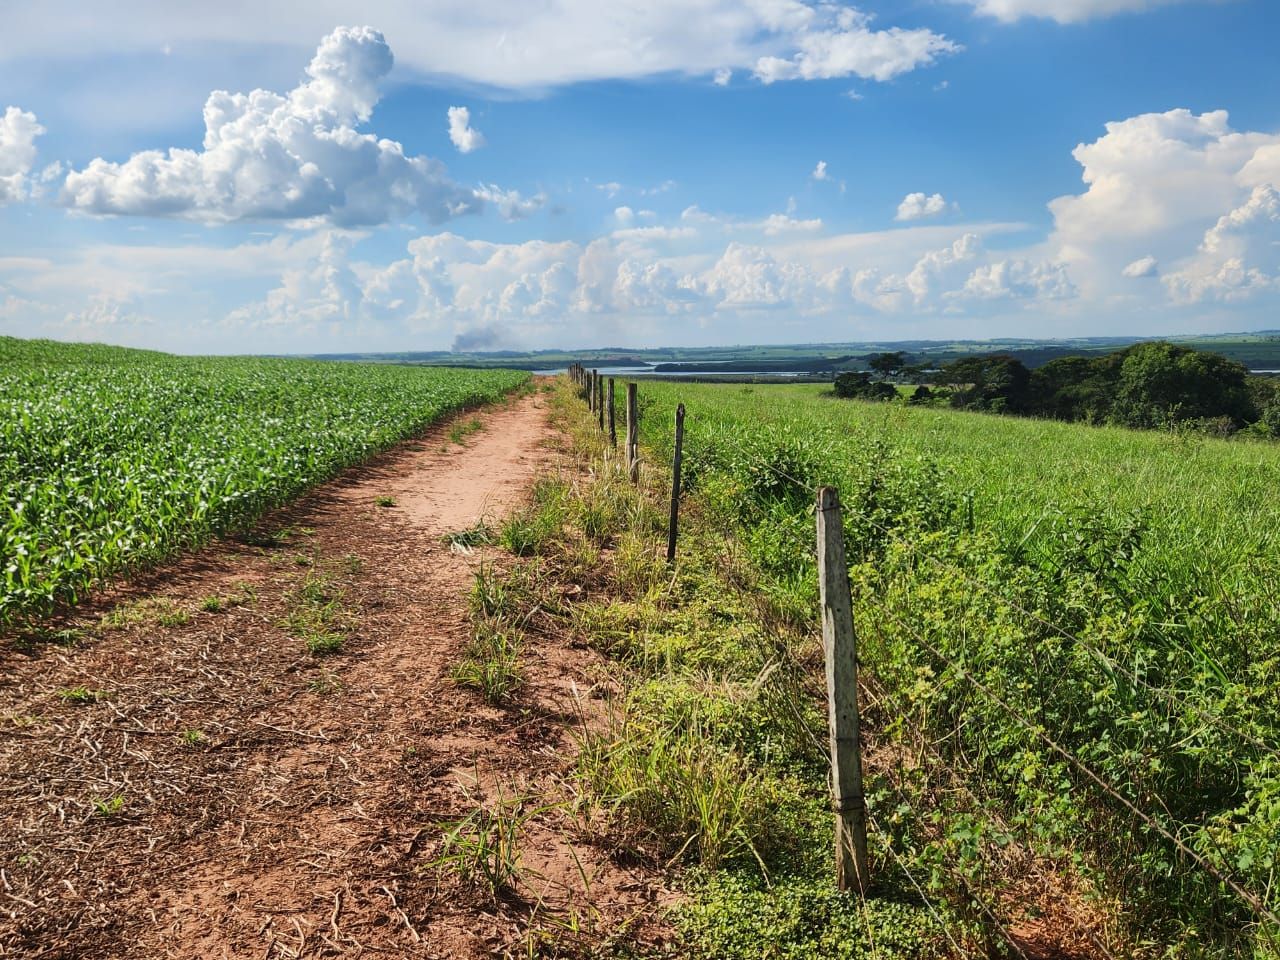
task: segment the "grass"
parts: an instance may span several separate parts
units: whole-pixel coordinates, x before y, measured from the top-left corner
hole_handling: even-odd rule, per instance
[[[428,865],[450,871],[464,884],[480,889],[491,899],[514,889],[521,876],[521,840],[528,821],[543,812],[544,808],[532,807],[524,799],[499,795],[491,806],[480,805],[464,817],[444,825],[439,855]]]
[[[121,630],[138,625],[153,624],[170,628],[188,625],[191,619],[190,612],[180,607],[176,601],[163,597],[149,597],[119,605],[102,616],[99,622],[99,628],[106,630]]]
[[[524,683],[524,674],[520,662],[520,655],[523,643],[519,630],[500,620],[483,618],[476,624],[473,638],[464,649],[462,657],[452,670],[451,675],[455,683],[478,691],[492,704],[505,704]]]
[[[466,421],[460,421],[452,425],[448,432],[449,442],[455,445],[462,445],[467,437],[484,429],[484,423],[477,418],[472,418]]]
[[[836,401],[816,386],[751,387],[646,383],[642,434],[652,463],[668,459],[670,414],[678,400],[687,406],[685,459],[690,505],[731,536],[754,581],[761,622],[781,634],[815,632],[812,496],[826,482],[841,490],[861,661],[877,707],[868,710],[878,750],[897,759],[869,782],[868,798],[892,848],[971,929],[999,938],[992,920],[972,905],[985,900],[1009,924],[1040,909],[1027,876],[1046,877],[1063,892],[1053,920],[1058,930],[1091,929],[1119,956],[1275,957],[1267,926],[1210,872],[1189,863],[1160,831],[1175,833],[1219,872],[1280,912],[1274,869],[1280,861],[1280,809],[1262,798],[1280,796],[1280,766],[1262,744],[1280,743],[1280,691],[1271,672],[1280,658],[1280,502],[1268,494],[1280,479],[1280,446],[959,413],[938,408]],[[1081,768],[1090,770],[1162,829],[1134,816]],[[655,647],[653,635],[618,646],[629,655]],[[1036,730],[1047,730],[1074,760],[1048,747]],[[800,644],[789,658],[814,663]]]
[[[313,570],[305,574],[287,596],[288,611],[284,624],[295,637],[302,640],[308,653],[317,658],[340,653],[344,648],[347,634],[354,630],[356,621],[355,612],[348,602],[344,588],[327,573]]]
[[[928,956],[945,941],[937,923],[900,877],[889,877],[870,907],[836,893],[829,883],[830,814],[825,801],[822,704],[806,681],[816,651],[813,636],[769,619],[758,576],[711,509],[694,504],[685,519],[679,564],[669,567],[659,555],[666,493],[662,478],[650,488],[635,488],[617,471],[579,405],[562,391],[552,395],[553,411],[585,463],[582,475],[548,477],[535,493],[524,519],[550,514],[535,551],[506,570],[483,566],[471,594],[473,617],[519,622],[547,607],[553,612],[538,624],[569,633],[607,654],[608,709],[602,721],[584,725],[578,736],[573,779],[574,808],[585,835],[624,855],[676,870],[685,894],[673,920],[680,934],[676,955],[695,957]]]
[[[496,536],[491,527],[482,519],[470,528],[445,535],[442,541],[451,547],[465,550],[495,542]]]
[[[395,498],[387,495],[380,495],[375,498],[375,505],[382,508],[390,508],[395,506],[396,502]]]
[[[105,691],[93,689],[83,685],[61,689],[56,693],[64,702],[72,704],[88,704],[98,702],[106,697]]]

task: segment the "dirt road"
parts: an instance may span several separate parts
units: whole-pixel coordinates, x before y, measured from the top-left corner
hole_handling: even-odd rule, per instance
[[[589,849],[569,851],[571,827],[531,826],[526,855],[531,902],[493,911],[459,896],[431,865],[444,821],[463,817],[495,796],[551,792],[572,750],[572,728],[596,671],[590,652],[544,643],[527,653],[529,682],[516,707],[497,710],[447,677],[468,634],[466,595],[482,555],[453,552],[441,537],[507,511],[525,495],[535,473],[555,457],[544,401],[536,394],[475,415],[483,428],[452,444],[447,424],[316,490],[263,528],[273,536],[219,544],[87,604],[69,624],[75,644],[0,642],[0,957],[155,957],[486,956],[519,940],[519,917],[549,905],[570,909],[589,886],[623,912],[643,903],[642,882]],[[342,640],[341,652],[321,658],[308,653],[304,638],[320,628]]]

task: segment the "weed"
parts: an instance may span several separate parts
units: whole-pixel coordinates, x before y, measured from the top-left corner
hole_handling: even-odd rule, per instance
[[[304,643],[308,652],[314,656],[325,656],[341,652],[344,645],[344,637],[338,633],[326,631],[311,631],[303,634]]]
[[[356,575],[363,571],[364,563],[363,559],[357,555],[353,554],[346,554],[341,559],[341,569],[346,573],[350,575]]]
[[[221,612],[224,608],[224,601],[218,596],[212,595],[202,599],[199,606],[201,610],[205,612],[216,613]]]
[[[448,436],[450,442],[456,445],[462,445],[465,439],[470,435],[484,429],[484,423],[475,417],[465,422],[459,422],[452,425],[449,431]]]
[[[525,682],[519,660],[522,642],[519,631],[507,625],[483,619],[477,626],[475,635],[464,651],[461,660],[454,666],[451,675],[455,683],[480,691],[486,700],[495,704],[504,703]]]
[[[94,703],[105,698],[106,694],[104,691],[92,689],[81,685],[76,687],[60,689],[57,694],[64,702],[74,704],[85,704]]]
[[[439,855],[429,866],[448,869],[465,884],[479,888],[491,898],[514,889],[521,875],[521,840],[527,822],[547,808],[528,808],[525,799],[499,797],[491,809],[482,805],[462,819],[446,824]]]
[[[309,567],[314,565],[314,558],[307,554],[299,553],[293,556],[293,565],[300,567]]]
[[[191,621],[191,616],[188,611],[180,609],[173,609],[158,613],[156,619],[157,623],[162,626],[171,628],[188,625]]]
[[[347,605],[344,590],[327,576],[313,571],[307,574],[288,596],[289,611],[284,623],[293,635],[303,641],[308,652],[314,656],[325,656],[340,652],[344,648],[345,634],[354,629],[354,615]]]
[[[473,617],[500,618],[514,613],[514,594],[508,590],[506,580],[500,571],[491,564],[482,563],[475,576],[469,595],[469,606]]]
[[[125,803],[125,796],[122,794],[117,794],[105,799],[94,798],[92,801],[95,815],[102,817],[111,817],[117,815],[124,809]]]
[[[167,627],[184,626],[190,622],[190,614],[178,606],[172,599],[160,597],[142,599],[119,605],[104,615],[99,622],[100,629],[109,630],[122,630],[131,626],[153,623]]]
[[[452,548],[463,549],[468,549],[494,542],[495,536],[491,527],[482,519],[470,528],[445,535],[443,541]]]
[[[375,498],[375,505],[382,508],[388,508],[393,507],[397,504],[395,498],[388,495],[381,495]]]
[[[337,675],[329,671],[322,671],[319,676],[311,680],[308,684],[308,691],[323,695],[329,695],[341,692],[343,686]]]
[[[182,732],[180,737],[185,746],[192,747],[198,746],[206,742],[207,738],[205,733],[199,729],[187,729]]]
[[[504,548],[517,556],[528,556],[539,553],[555,531],[546,516],[536,511],[516,511],[505,520],[500,530],[499,541]]]

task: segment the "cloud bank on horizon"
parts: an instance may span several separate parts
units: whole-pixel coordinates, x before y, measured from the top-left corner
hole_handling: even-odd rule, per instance
[[[854,76],[893,93],[909,75],[976,52],[928,25],[884,26],[862,9],[787,0],[704,0],[681,32],[676,4],[619,5],[612,20],[591,7],[563,0],[559,10],[602,44],[589,64],[544,39],[539,12],[512,5],[499,38],[500,56],[457,67],[458,49],[429,66],[417,31],[406,31],[407,72],[398,36],[367,26],[330,28],[296,84],[280,92],[215,90],[204,99],[199,145],[141,146],[111,160],[24,105],[6,105],[0,128],[0,333],[105,340],[174,349],[298,351],[912,338],[921,336],[1058,335],[1159,331],[1161,323],[1191,329],[1265,326],[1280,301],[1280,131],[1235,129],[1226,109],[1171,108],[1097,120],[1095,136],[1070,150],[1082,188],[1045,194],[1022,210],[984,217],[945,163],[932,168],[913,150],[898,165],[885,138],[835,155],[824,140],[787,174],[771,170],[701,170],[696,153],[716,144],[689,141],[689,174],[643,183],[609,176],[645,144],[624,112],[613,128],[594,96],[600,78],[654,77],[655,123],[681,124],[665,97],[689,88],[760,99],[766,120],[773,91],[796,82],[787,104],[822,98],[822,110],[853,124],[867,100],[825,85]],[[1043,23],[1042,30],[1189,5],[1146,0],[956,0],[978,21]],[[606,144],[593,155],[552,160],[596,167],[592,174],[527,176],[526,164],[559,138]],[[470,83],[514,86],[579,84],[583,92],[547,93],[540,101],[492,100]],[[775,204],[702,202],[727,176],[777,197]],[[187,22],[155,10],[179,43],[198,28],[216,38],[224,27],[217,9]],[[267,3],[263,40],[302,26],[303,14]],[[452,24],[455,48],[478,44],[484,23]],[[41,18],[28,9],[16,18],[38,50]],[[555,116],[559,129],[522,127],[520,111]],[[481,117],[492,144],[459,99],[491,103]],[[625,52],[604,43],[616,29],[635,31]],[[465,177],[428,154],[451,149]],[[954,96],[952,84],[929,81],[928,97]],[[23,221],[43,223],[44,243],[19,230]],[[405,11],[388,3],[388,19],[401,24]],[[43,155],[56,136],[61,158]]]

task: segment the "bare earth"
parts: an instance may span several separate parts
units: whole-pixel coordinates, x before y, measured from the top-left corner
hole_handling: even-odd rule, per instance
[[[487,902],[435,866],[442,826],[500,798],[561,796],[577,729],[599,706],[594,687],[603,675],[595,654],[565,641],[536,637],[524,654],[529,680],[513,707],[498,710],[450,682],[449,671],[468,637],[467,592],[484,554],[451,551],[442,536],[503,515],[525,496],[535,472],[554,463],[556,440],[542,399],[535,394],[477,414],[485,428],[455,446],[443,425],[318,489],[262,528],[289,532],[277,540],[223,542],[85,604],[67,625],[92,628],[78,646],[0,640],[0,956],[97,958],[390,956],[477,957],[519,952],[530,927],[551,916],[605,929],[650,914],[658,894],[649,873],[621,865],[583,838],[568,808],[555,807],[531,821],[524,841],[523,880],[504,902]],[[308,577],[331,583],[350,622],[342,653],[313,658],[287,622]],[[98,619],[115,608],[138,612],[116,630],[99,629]],[[225,598],[217,612],[200,609],[211,595]]]

